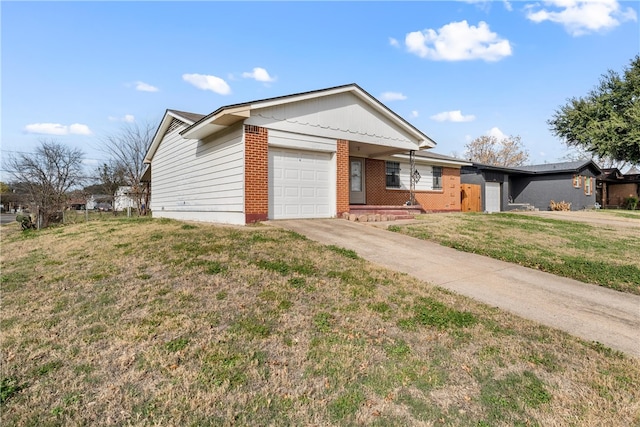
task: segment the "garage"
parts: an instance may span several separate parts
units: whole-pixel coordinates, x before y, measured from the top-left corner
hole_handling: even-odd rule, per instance
[[[334,216],[332,198],[332,192],[333,181],[330,173],[332,169],[331,153],[302,150],[295,150],[269,147],[269,219],[321,218],[328,218]]]
[[[485,212],[501,212],[501,183],[497,182],[487,182],[485,185]]]

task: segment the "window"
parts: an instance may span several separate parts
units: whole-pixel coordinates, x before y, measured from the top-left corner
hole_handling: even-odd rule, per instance
[[[400,188],[400,166],[399,162],[394,162],[386,161],[386,188]]]
[[[577,175],[574,175],[573,178],[573,187],[576,188],[580,188],[581,186],[581,176]]]
[[[585,195],[589,196],[592,195],[592,179],[594,178],[589,177],[585,177],[584,180],[584,191]]]
[[[433,188],[434,190],[438,190],[442,189],[442,167],[436,166],[435,167],[434,165],[432,174],[433,176]]]

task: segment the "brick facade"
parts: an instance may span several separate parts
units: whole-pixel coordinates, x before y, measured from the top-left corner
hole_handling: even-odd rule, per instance
[[[425,211],[430,212],[439,212],[460,211],[461,207],[460,198],[461,198],[460,185],[460,169],[443,167],[442,172],[442,179],[443,189],[431,191],[415,191],[416,202],[420,204]],[[397,206],[404,205],[410,198],[410,194],[408,190],[386,189],[386,172],[385,161],[381,160],[366,159],[366,205],[378,205]]]
[[[336,181],[336,202],[337,214],[339,217],[343,213],[349,211],[349,142],[345,140],[337,140],[336,165],[336,170],[337,174]]]
[[[244,129],[245,151],[244,157],[245,181],[245,195],[244,199],[245,207],[245,219],[246,223],[251,223],[259,221],[264,221],[268,219],[268,130],[262,127],[245,125]]]
[[[605,197],[605,206],[623,206],[626,198],[632,196],[638,196],[639,192],[639,185],[635,183],[626,183],[620,184],[616,183],[614,184],[607,184],[607,191],[608,193]]]

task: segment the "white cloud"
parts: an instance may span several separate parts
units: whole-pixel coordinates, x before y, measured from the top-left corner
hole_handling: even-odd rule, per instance
[[[26,125],[24,129],[27,133],[49,135],[67,135],[71,134],[84,135],[91,135],[92,133],[90,129],[87,125],[81,124],[64,125],[55,123],[35,123]]]
[[[156,92],[160,90],[156,87],[141,81],[137,81],[136,83],[135,81],[135,88],[137,91],[150,92]]]
[[[411,117],[413,118],[417,118],[419,116],[419,112],[417,110],[413,110],[412,112],[411,110]]]
[[[91,135],[92,133],[88,126],[83,124],[79,124],[78,123],[74,124],[69,125],[69,134],[86,135]]]
[[[442,122],[446,121],[457,122],[469,122],[475,120],[476,117],[473,115],[462,115],[461,110],[455,110],[453,111],[448,111],[439,113],[430,117],[432,119],[436,121]]]
[[[252,72],[246,72],[242,73],[242,78],[251,78],[257,81],[262,82],[267,82],[265,83],[274,82],[276,79],[270,76],[266,69],[259,67],[255,67]]]
[[[400,45],[399,41],[396,39],[392,37],[389,37],[389,44],[394,47],[399,47]]]
[[[498,127],[494,127],[487,131],[487,135],[495,137],[498,141],[503,141],[501,140],[505,139],[509,137],[501,131]]]
[[[82,162],[84,165],[93,166],[97,165],[99,162],[98,160],[94,159],[83,159]]]
[[[212,91],[221,95],[227,95],[231,93],[231,89],[229,85],[222,79],[218,77],[212,75],[194,74],[183,74],[182,76],[183,80],[191,84],[197,88],[203,90],[208,90]]]
[[[539,5],[528,5],[527,19],[537,23],[549,21],[563,25],[566,31],[573,36],[579,36],[593,32],[609,30],[626,21],[637,21],[637,13],[630,7],[623,10],[618,0],[552,0],[544,2],[545,7],[538,9]]]
[[[384,92],[380,95],[380,99],[384,101],[389,101],[406,100],[407,96],[399,92]]]
[[[131,123],[135,122],[135,116],[133,115],[127,114],[122,117],[109,116],[108,119],[111,121],[122,121],[127,123]]]
[[[488,11],[493,0],[459,0],[466,3],[473,4],[477,4],[480,8],[485,10]],[[509,0],[503,0],[503,4],[506,10],[509,11],[513,11],[512,6]]]
[[[405,38],[405,44],[408,51],[424,58],[433,60],[454,61],[481,59],[487,61],[497,61],[512,54],[511,44],[508,40],[500,38],[496,33],[490,31],[488,24],[482,21],[477,26],[470,26],[465,20],[460,22],[453,22],[443,26],[438,30],[429,29],[408,33]]]

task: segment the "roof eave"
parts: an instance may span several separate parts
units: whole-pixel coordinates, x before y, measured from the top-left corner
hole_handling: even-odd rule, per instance
[[[237,107],[223,108],[207,116],[181,132],[182,136],[187,139],[202,139],[223,129],[233,125],[250,117],[251,111],[251,106],[244,105]]]
[[[461,160],[456,160],[442,159],[434,158],[426,156],[416,156],[415,159],[416,161],[438,165],[447,166],[455,166],[459,167],[466,166],[471,166],[473,163]],[[391,157],[401,158],[405,160],[409,160],[411,156],[404,154],[396,154]]]

